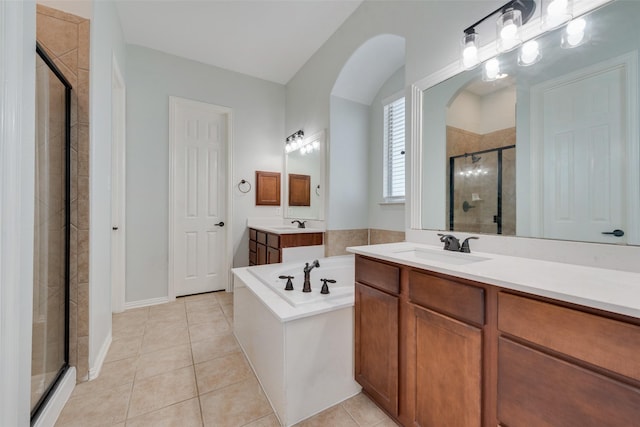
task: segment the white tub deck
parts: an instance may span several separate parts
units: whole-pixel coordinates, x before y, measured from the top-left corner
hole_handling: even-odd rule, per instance
[[[360,392],[361,388],[354,380],[354,359],[353,312],[354,296],[353,255],[319,259],[320,267],[311,271],[312,293],[301,293],[304,262],[292,263],[234,269],[234,333],[262,386],[282,426],[291,426]],[[337,283],[329,288],[335,292],[326,295],[320,295],[320,278],[336,279]],[[294,275],[294,291],[281,291],[287,281],[276,278],[281,274]],[[289,299],[282,298],[285,292]]]

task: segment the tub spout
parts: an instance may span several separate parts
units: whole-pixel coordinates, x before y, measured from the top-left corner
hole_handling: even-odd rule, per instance
[[[303,270],[304,274],[304,281],[303,288],[302,292],[311,292],[310,275],[311,270],[315,267],[319,267],[320,265],[318,261],[319,260],[315,260],[310,264],[305,262],[305,266]]]

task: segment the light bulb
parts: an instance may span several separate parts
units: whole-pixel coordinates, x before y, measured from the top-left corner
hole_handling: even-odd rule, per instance
[[[565,31],[563,35],[562,46],[566,48],[570,48],[577,47],[585,41],[585,36],[586,22],[582,17],[577,19],[573,20],[567,24]]]
[[[474,32],[469,33],[465,33],[462,39],[462,64],[465,69],[471,69],[479,64],[478,45],[478,35]]]
[[[506,22],[500,33],[501,38],[504,40],[509,40],[514,39],[517,34],[518,27],[514,24],[512,20],[510,20]]]
[[[522,15],[520,10],[516,9],[512,9],[503,13],[498,19],[496,23],[497,37],[497,47],[499,52],[508,51],[518,46],[521,42],[519,31],[522,24]]]
[[[539,46],[538,41],[532,40],[527,42],[522,46],[519,57],[519,64],[526,66],[531,65],[535,63],[539,60],[540,56]]]
[[[500,73],[500,66],[499,62],[496,58],[492,58],[486,62],[484,68],[486,80],[490,81],[497,79]]]

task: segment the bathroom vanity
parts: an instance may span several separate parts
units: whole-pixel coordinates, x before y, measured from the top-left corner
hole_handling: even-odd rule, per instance
[[[356,254],[355,331],[355,376],[365,392],[382,408],[403,425],[507,426],[608,426],[637,425],[640,415],[640,274],[489,254],[464,254],[444,251],[439,247],[410,243],[349,248]]]
[[[298,260],[324,257],[323,234],[322,230],[307,228],[298,228],[294,226],[282,225],[273,225],[269,226],[254,226],[249,229],[249,262],[250,266],[257,265],[271,264]]]

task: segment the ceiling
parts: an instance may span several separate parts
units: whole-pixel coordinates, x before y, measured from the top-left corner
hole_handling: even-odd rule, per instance
[[[285,85],[305,63],[344,22],[364,0],[195,0],[117,0],[117,7],[126,43],[134,44]]]

